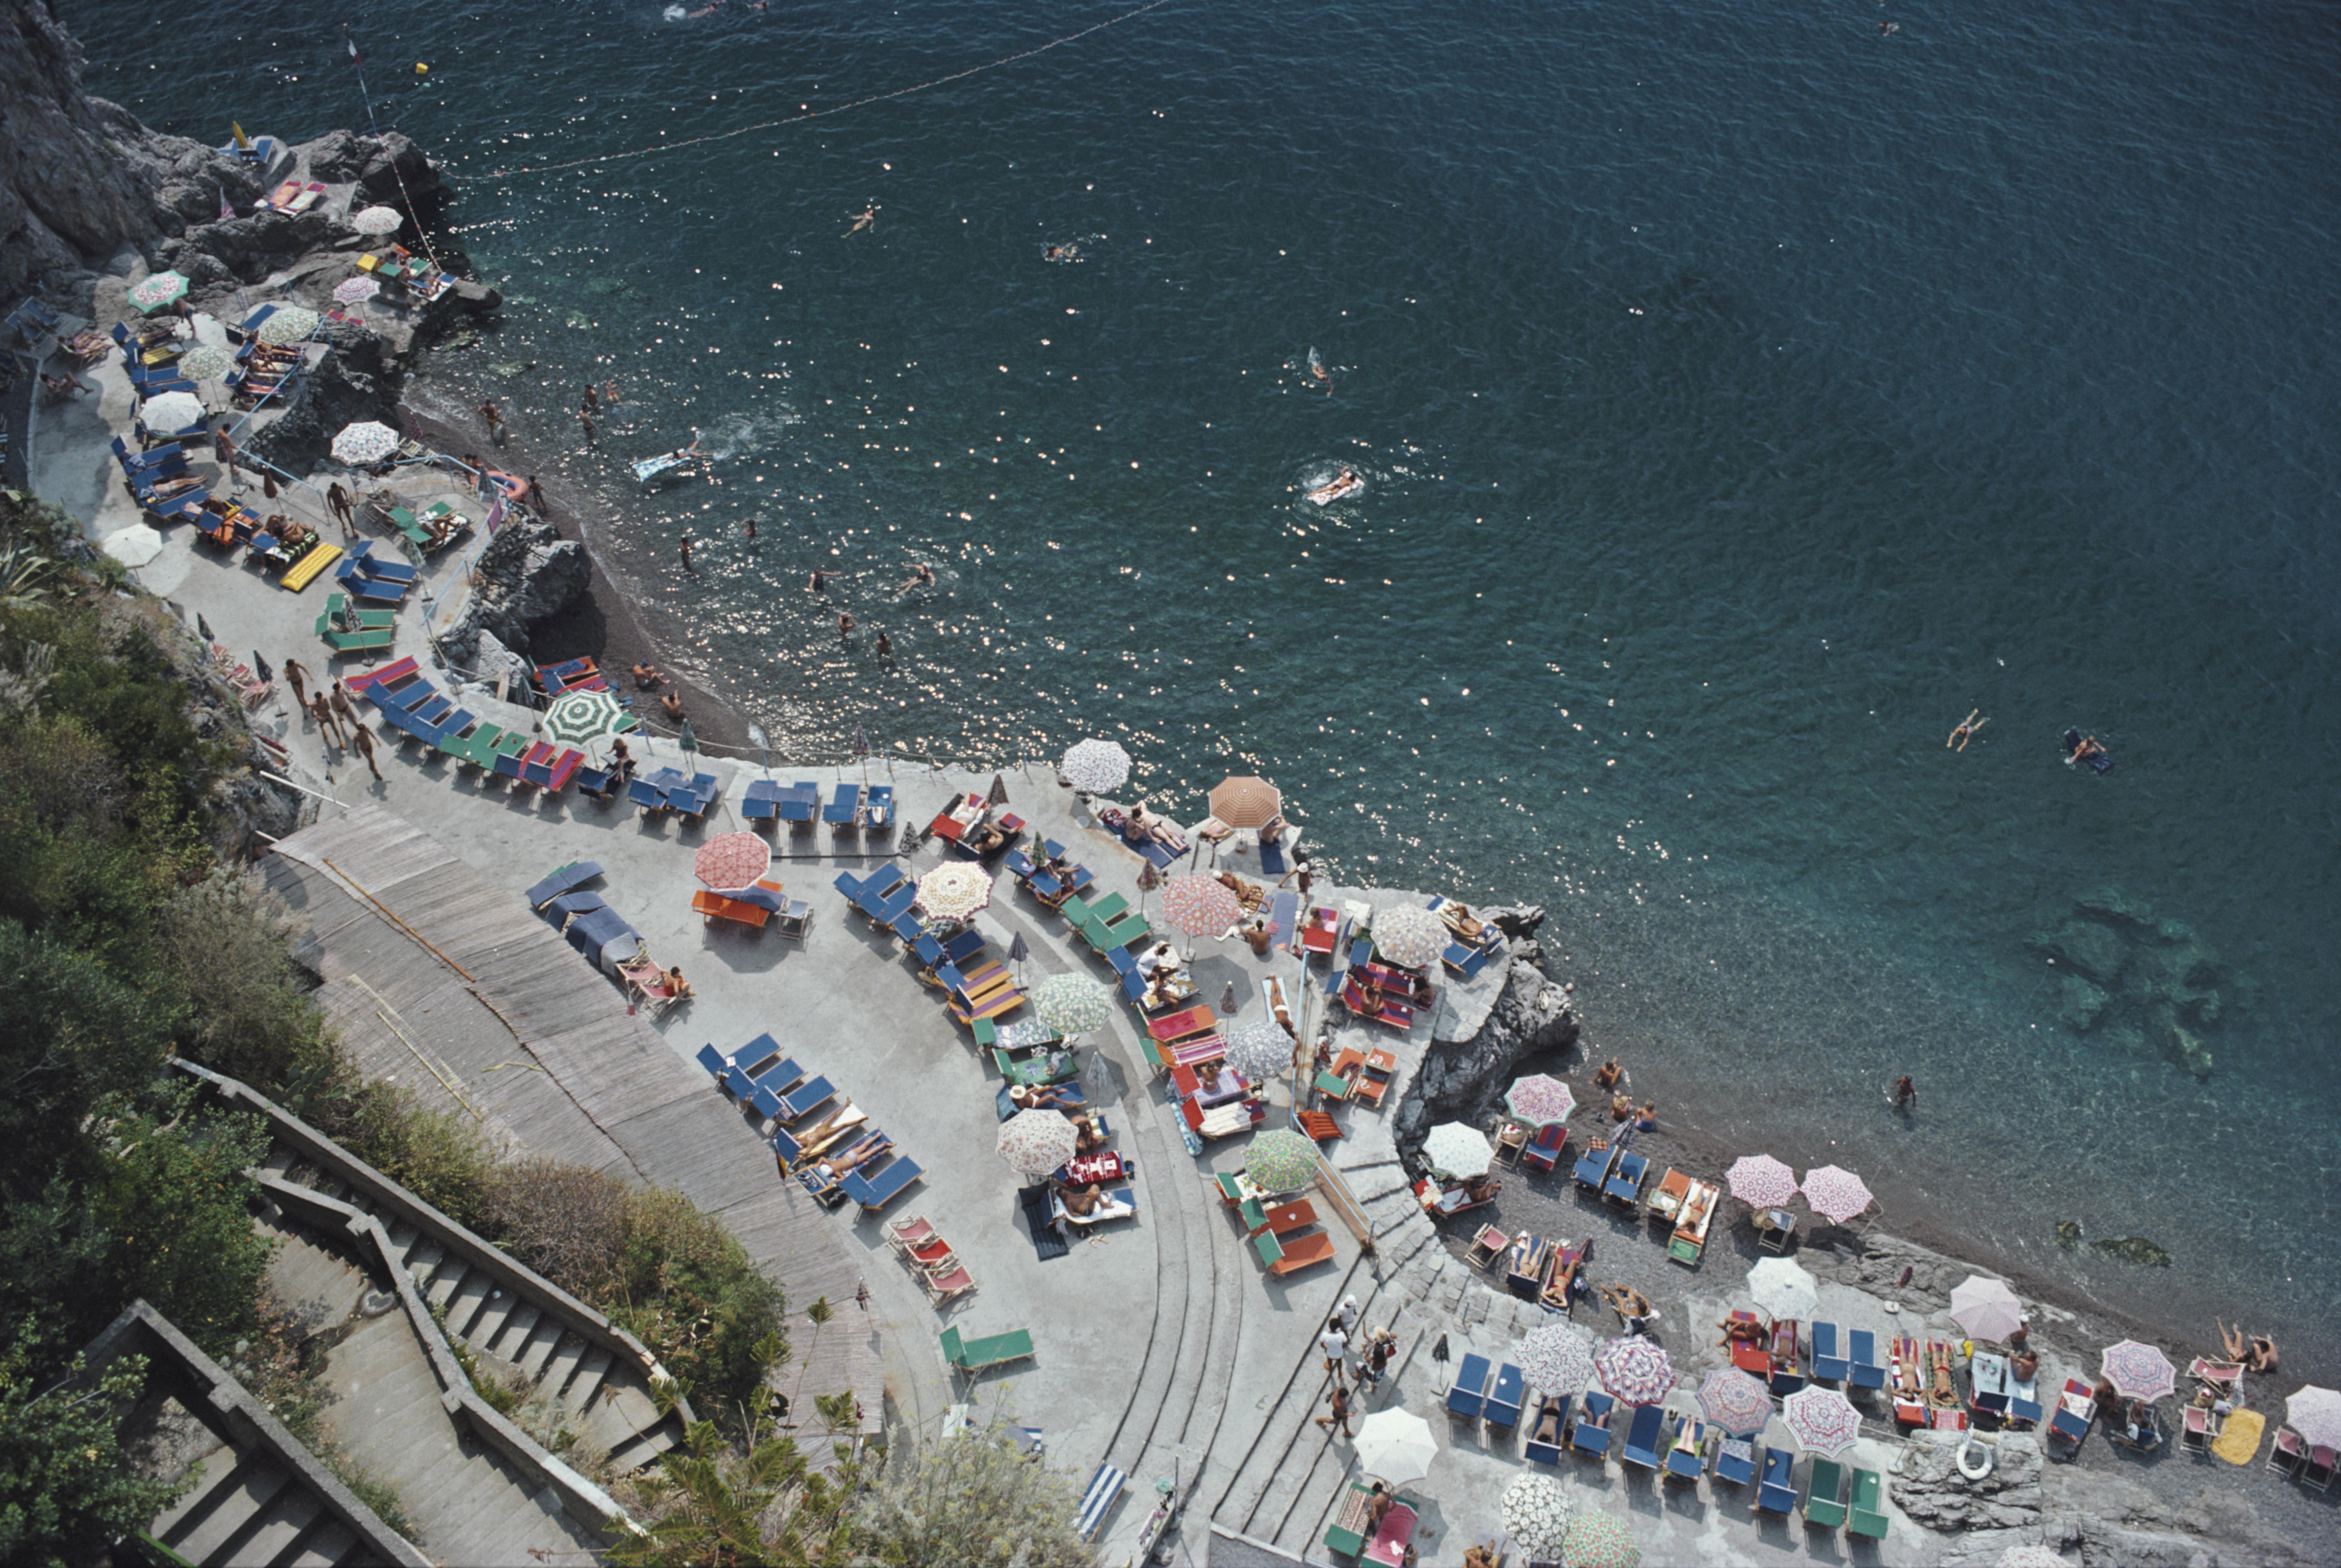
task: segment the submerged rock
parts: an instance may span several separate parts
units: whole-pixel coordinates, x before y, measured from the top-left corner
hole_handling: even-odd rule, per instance
[[[2093,1250],[2104,1253],[2137,1266],[2169,1267],[2172,1262],[2171,1254],[2156,1243],[2139,1236],[2124,1236],[2090,1243]]]
[[[2062,1249],[2069,1251],[2076,1250],[2084,1234],[2083,1223],[2077,1220],[2063,1220],[2057,1223],[2055,1232],[2057,1243]]]
[[[2059,1010],[2059,1020],[2077,1033],[2087,1033],[2098,1023],[2108,1001],[2106,992],[2078,974],[2066,975],[2060,984],[2062,999]]]
[[[2113,986],[2127,962],[2130,949],[2121,935],[2111,927],[2092,920],[2074,919],[2056,932],[2035,937],[2033,944],[2061,964],[2104,986]]]
[[[2170,1028],[2169,1036],[2174,1051],[2181,1064],[2198,1080],[2207,1080],[2213,1073],[2213,1059],[2211,1054],[2198,1037],[2184,1027],[2174,1024]]]

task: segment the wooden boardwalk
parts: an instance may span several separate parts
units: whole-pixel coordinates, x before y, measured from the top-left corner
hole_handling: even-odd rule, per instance
[[[809,1198],[778,1177],[771,1150],[750,1122],[643,1018],[630,1014],[622,993],[528,909],[519,888],[502,888],[405,820],[364,804],[289,836],[263,864],[269,884],[308,925],[304,955],[326,979],[318,999],[368,1074],[394,1077],[435,1107],[471,1113],[492,1141],[511,1153],[543,1155],[605,1170],[626,1181],[677,1189],[724,1221],[758,1264],[787,1291],[792,1358],[778,1376],[802,1437],[817,1433],[812,1396],[850,1391],[860,1403],[863,1436],[882,1431],[883,1376],[876,1334],[853,1306],[862,1279],[856,1263]],[[837,1314],[817,1332],[802,1312],[822,1297]]]

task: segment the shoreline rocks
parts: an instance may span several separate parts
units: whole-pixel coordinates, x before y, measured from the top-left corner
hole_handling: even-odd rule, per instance
[[[563,538],[550,524],[516,520],[507,524],[485,547],[473,571],[471,599],[461,620],[437,641],[448,662],[463,670],[486,671],[488,657],[528,650],[531,626],[568,609],[587,588],[592,568],[581,544]]]

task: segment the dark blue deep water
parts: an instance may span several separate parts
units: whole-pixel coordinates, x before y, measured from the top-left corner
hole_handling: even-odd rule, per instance
[[[511,298],[502,330],[438,363],[449,396],[493,393],[564,478],[619,494],[623,519],[596,547],[667,644],[799,754],[834,754],[859,724],[882,744],[982,759],[1051,755],[1086,732],[1127,739],[1164,808],[1190,816],[1223,770],[1266,772],[1350,876],[1546,902],[1594,1030],[1675,1113],[1737,1145],[1861,1170],[1888,1207],[2117,1303],[2303,1321],[2341,1294],[2333,1242],[2341,1183],[2336,679],[2341,12],[2306,4],[1422,4],[1173,2],[1053,51],[917,95],[645,158],[503,175],[839,105],[1029,49],[1129,7],[966,0],[724,5],[695,19],[643,2],[519,0],[488,8],[374,7],[355,15],[379,108],[457,177],[454,236]],[[299,139],[364,115],[333,19],[284,0],[80,0],[93,85],[164,127],[221,140],[230,117]],[[698,426],[722,455],[713,482],[633,494],[622,465]],[[2167,1247],[2167,1273],[2055,1247],[2057,1219]],[[589,376],[627,394],[591,451],[570,413]],[[2103,737],[2119,765],[2101,778],[2060,764],[2067,724]],[[1910,1126],[1885,1115],[1878,1085],[1908,1069],[1924,1096]],[[1323,509],[1299,493],[1347,464],[1367,488]],[[1991,722],[1963,754],[1943,736],[1975,706]],[[692,577],[673,559],[683,528],[709,538]],[[815,563],[842,574],[826,604],[801,586]],[[841,602],[864,624],[850,650],[830,624]],[[940,586],[897,594],[919,559]]]

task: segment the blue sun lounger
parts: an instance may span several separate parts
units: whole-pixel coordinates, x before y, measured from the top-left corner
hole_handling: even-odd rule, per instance
[[[860,804],[860,789],[857,784],[842,782],[835,786],[829,804],[822,809],[822,820],[840,833],[852,830],[856,824]]]
[[[835,1090],[827,1078],[823,1075],[802,1084],[792,1092],[779,1097],[777,1109],[766,1111],[776,1120],[794,1121],[835,1097]],[[761,1096],[758,1101],[759,1109],[766,1109]]]
[[[1662,1407],[1654,1404],[1636,1406],[1620,1450],[1620,1458],[1628,1465],[1657,1471],[1662,1463],[1658,1446],[1663,1425],[1664,1413]]]
[[[1516,1364],[1505,1363],[1499,1370],[1493,1388],[1487,1396],[1483,1417],[1489,1425],[1509,1429],[1517,1426],[1521,1413],[1526,1387],[1523,1371]]]
[[[1275,838],[1262,836],[1258,846],[1263,874],[1280,878],[1288,872],[1282,851],[1281,834]]]
[[[1875,1333],[1868,1330],[1853,1330],[1848,1334],[1848,1357],[1849,1386],[1856,1388],[1883,1388],[1888,1369],[1878,1360]]]
[[[779,817],[789,824],[792,833],[811,833],[816,818],[819,798],[818,786],[810,781],[798,781],[779,794]]]
[[[1815,1320],[1810,1324],[1810,1375],[1815,1381],[1843,1382],[1849,1374],[1849,1364],[1838,1349],[1839,1328],[1836,1323]]]
[[[557,894],[537,909],[540,915],[557,929],[563,928],[572,917],[608,906],[600,893],[585,890]]]
[[[1077,1534],[1083,1543],[1092,1543],[1102,1527],[1107,1514],[1119,1496],[1126,1481],[1126,1472],[1101,1463],[1092,1477],[1078,1508],[1075,1522]]]
[[[1579,1418],[1570,1430],[1569,1445],[1573,1452],[1583,1457],[1602,1458],[1608,1452],[1610,1435],[1609,1422],[1615,1409],[1615,1400],[1607,1394],[1589,1392],[1584,1395]]]
[[[1491,1368],[1487,1358],[1475,1353],[1466,1353],[1444,1401],[1449,1414],[1468,1422],[1479,1420],[1483,1411]]]
[[[1794,1452],[1786,1448],[1770,1448],[1766,1451],[1756,1504],[1758,1511],[1776,1514],[1785,1518],[1793,1514],[1797,1504],[1793,1476]]]
[[[1665,1472],[1669,1479],[1697,1483],[1705,1469],[1704,1450],[1704,1424],[1689,1417],[1685,1416],[1677,1418],[1677,1437],[1666,1451]],[[1686,1432],[1690,1439],[1688,1446],[1681,1441]]]
[[[1565,1395],[1549,1401],[1539,1409],[1535,1424],[1524,1443],[1524,1456],[1530,1463],[1557,1467],[1562,1455],[1562,1443],[1559,1434],[1568,1429],[1570,1398]],[[1555,1441],[1549,1443],[1539,1442],[1535,1429],[1541,1428],[1548,1412],[1558,1412]]]
[[[783,1059],[750,1081],[744,1098],[769,1119],[780,1122],[793,1120],[802,1113],[790,1109],[795,1098],[817,1088],[826,1091],[828,1081],[824,1078],[803,1084],[803,1070],[792,1059]],[[825,1092],[807,1102],[807,1109],[832,1097]]]
[[[752,822],[771,820],[777,817],[782,791],[777,783],[768,779],[759,779],[751,782],[745,788],[740,808],[742,818]]]
[[[911,1158],[898,1154],[874,1178],[859,1169],[847,1174],[842,1183],[846,1195],[852,1197],[864,1211],[876,1212],[923,1176],[922,1169]]]
[[[884,833],[891,830],[894,822],[894,788],[890,785],[871,785],[866,792],[862,814],[862,830],[865,834]]]
[[[1598,1193],[1601,1189],[1618,1151],[1613,1146],[1589,1150],[1580,1157],[1574,1167],[1573,1179],[1579,1186]]]
[[[1630,1206],[1639,1202],[1642,1184],[1649,1168],[1649,1159],[1644,1156],[1629,1151],[1619,1155],[1614,1172],[1603,1184],[1604,1194],[1610,1200]]]
[[[1713,1458],[1713,1473],[1718,1481],[1738,1486],[1748,1485],[1754,1477],[1754,1452],[1751,1441],[1747,1438],[1726,1435],[1720,1440]]]

